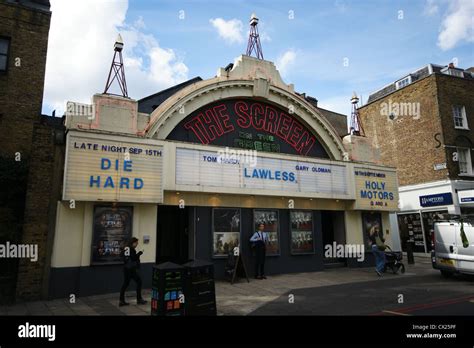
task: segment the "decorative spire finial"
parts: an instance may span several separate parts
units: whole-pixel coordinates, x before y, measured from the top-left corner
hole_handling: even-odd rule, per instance
[[[123,48],[124,44],[121,35],[119,34],[114,45],[114,54],[106,85],[104,92],[104,94],[108,94],[108,90],[109,90],[114,80],[117,79],[117,81],[121,90],[123,97],[128,97],[127,85],[126,83],[122,53]],[[114,73],[112,77],[112,72]]]
[[[365,135],[360,118],[360,116],[358,110],[358,105],[359,99],[354,91],[352,98],[351,99],[352,108],[351,117],[350,134],[362,136],[366,136]]]
[[[252,13],[249,23],[250,23],[250,30],[248,44],[247,48],[246,55],[251,56],[253,51],[255,51],[256,58],[263,60],[263,52],[261,47],[259,35],[257,26],[259,20],[255,13]]]

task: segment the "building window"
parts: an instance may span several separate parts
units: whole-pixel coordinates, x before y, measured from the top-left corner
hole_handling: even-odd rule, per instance
[[[463,70],[455,67],[454,64],[450,63],[449,66],[446,67],[441,70],[441,73],[452,76],[460,77],[463,78],[464,76]]]
[[[404,87],[410,84],[411,82],[411,76],[408,76],[396,82],[396,89],[399,89]]]
[[[470,149],[468,148],[457,148],[458,156],[459,172],[460,174],[464,174],[471,175],[472,173],[472,165],[470,153]]]
[[[0,37],[0,73],[3,73],[7,71],[8,65],[8,57],[10,45],[10,38]]]
[[[463,77],[463,72],[461,70],[453,69],[449,69],[448,71],[449,75],[459,77]]]
[[[463,106],[454,105],[452,109],[453,109],[453,116],[455,127],[455,128],[468,129],[465,107]]]

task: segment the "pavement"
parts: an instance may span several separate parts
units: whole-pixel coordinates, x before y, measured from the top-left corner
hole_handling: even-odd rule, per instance
[[[406,273],[395,275],[388,273],[379,279],[372,268],[340,268],[328,269],[322,272],[295,273],[270,276],[265,280],[250,279],[249,283],[242,279],[233,284],[223,281],[216,281],[216,298],[218,315],[348,315],[352,314],[375,315],[404,315],[432,313],[433,308],[443,308],[443,304],[452,308],[464,308],[463,301],[472,305],[466,307],[469,314],[474,314],[474,283],[469,279],[443,279],[437,271],[432,269],[429,258],[417,257],[414,265],[406,265]],[[0,315],[11,315],[94,316],[103,315],[107,316],[126,315],[145,316],[150,315],[150,305],[151,289],[143,289],[143,297],[149,302],[145,305],[136,305],[135,292],[129,292],[125,295],[130,306],[118,307],[118,293],[113,293],[77,298],[73,304],[67,299],[16,303],[15,305],[0,307]],[[430,299],[440,302],[441,306],[429,306]],[[400,293],[404,298],[400,304]],[[419,308],[420,304],[428,306]]]

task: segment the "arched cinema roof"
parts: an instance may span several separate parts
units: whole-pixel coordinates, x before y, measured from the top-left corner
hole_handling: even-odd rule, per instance
[[[176,126],[186,117],[198,109],[213,102],[225,99],[246,98],[261,100],[286,110],[291,110],[314,134],[327,152],[331,159],[338,160],[343,160],[345,151],[341,140],[336,131],[323,115],[305,100],[294,92],[293,86],[284,83],[272,62],[260,60],[247,56],[240,56],[235,62],[233,68],[225,70],[221,68],[215,78],[201,81],[188,86],[166,100],[155,109],[150,116],[150,121],[144,132],[144,137],[159,139],[166,139]]]

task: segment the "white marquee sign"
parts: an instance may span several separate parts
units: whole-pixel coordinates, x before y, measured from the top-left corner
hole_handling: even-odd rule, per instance
[[[349,196],[346,164],[334,164],[323,162],[306,162],[258,156],[251,161],[241,157],[229,158],[221,156],[217,151],[206,151],[190,149],[176,148],[176,185],[184,185],[196,188],[200,186],[216,191],[220,188],[233,188],[243,190],[243,193],[249,190],[268,190],[268,195],[273,192],[308,193],[312,196],[317,196],[321,194],[341,196]]]

